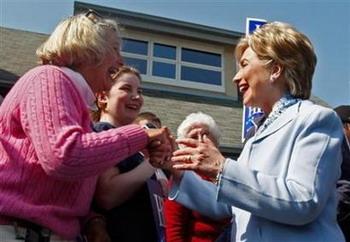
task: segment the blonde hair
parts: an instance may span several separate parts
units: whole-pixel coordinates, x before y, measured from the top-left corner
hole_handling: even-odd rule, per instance
[[[141,76],[138,70],[132,67],[128,66],[123,66],[119,68],[117,72],[111,75],[111,80],[112,86],[116,83],[123,74],[125,74],[129,73],[135,75],[140,81],[141,83],[142,79]],[[91,113],[91,117],[94,122],[98,122],[99,121],[101,117],[101,113],[105,108],[105,104],[98,102],[98,100],[96,100],[96,102],[97,110],[92,110]]]
[[[245,50],[249,47],[256,53],[259,59],[266,60],[267,65],[271,67],[272,65],[277,64],[282,65],[284,78],[287,82],[287,87],[290,94],[297,98],[306,99],[310,98],[312,85],[312,79],[317,60],[311,41],[303,34],[290,25],[285,23],[277,22],[272,22],[264,25],[256,30],[251,34],[241,39],[236,48],[236,60],[239,61]]]
[[[40,60],[40,64],[50,64],[69,67],[77,67],[86,64],[99,65],[107,55],[107,54],[112,52],[114,47],[111,43],[111,38],[115,37],[119,46],[120,40],[117,23],[113,20],[103,18],[91,9],[85,14],[79,14],[68,18],[60,22],[48,39],[37,49],[36,54]]]

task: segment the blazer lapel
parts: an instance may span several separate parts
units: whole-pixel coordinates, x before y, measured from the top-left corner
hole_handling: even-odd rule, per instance
[[[254,143],[274,133],[293,120],[297,115],[301,102],[297,102],[297,103],[289,107],[282,113],[280,117],[279,117],[268,127],[262,132],[257,134],[254,139],[253,143]]]

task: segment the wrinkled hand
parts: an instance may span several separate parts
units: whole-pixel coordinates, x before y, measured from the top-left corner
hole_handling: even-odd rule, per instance
[[[220,170],[223,163],[225,159],[216,146],[205,134],[201,136],[199,132],[198,139],[188,138],[181,139],[177,139],[176,142],[184,148],[174,152],[171,161],[174,163],[173,168],[180,170],[192,170],[197,172],[210,178],[214,179]]]
[[[147,147],[149,155],[150,162],[154,167],[161,168],[165,168],[170,160],[173,151],[175,150],[176,144],[172,136],[171,135],[170,131],[167,127],[163,127],[160,129],[150,129],[146,130],[147,133],[149,137],[149,143]]]

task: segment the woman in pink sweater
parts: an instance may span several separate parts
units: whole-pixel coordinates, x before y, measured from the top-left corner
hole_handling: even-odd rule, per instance
[[[79,233],[82,223],[88,214],[98,175],[127,157],[148,146],[151,159],[160,160],[169,155],[171,150],[168,140],[168,132],[166,128],[160,129],[145,130],[136,125],[129,125],[98,133],[93,132],[88,110],[93,106],[95,99],[94,93],[110,89],[110,74],[122,65],[120,54],[120,42],[116,22],[100,17],[96,12],[90,11],[85,14],[76,15],[61,22],[45,43],[38,48],[37,54],[42,64],[23,75],[7,95],[0,107],[0,241],[11,241],[24,235],[14,233],[13,227],[24,227],[28,237],[34,233],[45,238],[47,230],[52,231],[51,241],[73,240]]]

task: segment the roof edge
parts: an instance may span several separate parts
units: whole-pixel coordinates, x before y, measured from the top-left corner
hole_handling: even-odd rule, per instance
[[[131,11],[108,7],[87,3],[76,1],[74,3],[74,14],[83,12],[89,9],[93,9],[107,17],[116,17],[122,26],[132,27],[136,28],[141,26],[148,30],[154,29],[158,31],[174,34],[174,32],[178,35],[201,38],[206,40],[208,36],[210,36],[209,40],[229,44],[235,44],[239,38],[245,35],[240,32],[209,26],[178,20]]]

